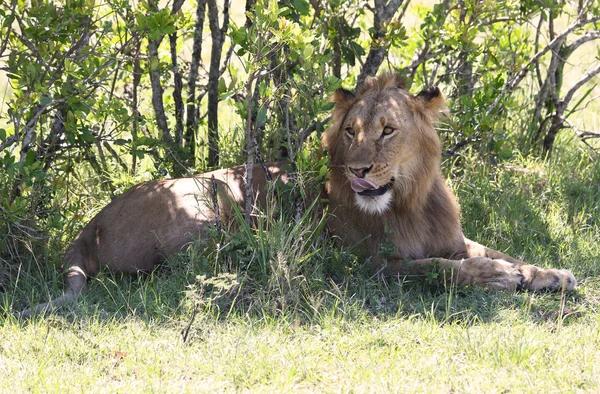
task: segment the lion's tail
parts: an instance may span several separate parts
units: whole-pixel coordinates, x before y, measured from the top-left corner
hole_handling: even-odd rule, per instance
[[[97,228],[93,221],[84,228],[67,249],[64,256],[64,260],[66,269],[64,274],[65,290],[63,295],[46,303],[38,304],[30,308],[17,313],[17,317],[27,319],[34,315],[39,315],[43,316],[53,312],[56,308],[69,303],[75,299],[86,289],[88,277],[95,275],[98,271]]]
[[[83,269],[77,266],[71,266],[65,274],[66,289],[63,295],[55,299],[45,303],[35,305],[31,308],[26,309],[17,314],[19,318],[27,319],[35,315],[43,316],[47,314],[52,313],[54,309],[71,302],[85,290],[87,285],[87,276]]]

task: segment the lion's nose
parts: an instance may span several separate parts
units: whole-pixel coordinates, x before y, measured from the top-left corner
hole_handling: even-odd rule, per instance
[[[371,165],[370,167],[356,168],[348,167],[349,170],[358,177],[360,178],[364,178],[368,172],[372,169],[373,166]]]

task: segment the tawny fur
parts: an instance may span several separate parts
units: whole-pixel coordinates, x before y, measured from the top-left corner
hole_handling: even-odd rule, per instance
[[[329,149],[331,168],[325,190],[330,212],[328,226],[334,236],[347,246],[354,247],[372,262],[372,271],[392,275],[425,275],[433,270],[447,270],[446,276],[459,284],[480,284],[494,289],[571,290],[577,284],[572,274],[565,270],[539,269],[464,238],[461,228],[458,203],[440,175],[441,147],[433,123],[444,106],[444,100],[438,89],[431,89],[414,96],[402,89],[400,78],[390,73],[377,78],[369,78],[358,95],[340,88],[331,99],[337,103],[333,111],[333,124],[323,135],[323,145]],[[45,312],[71,301],[85,289],[87,279],[104,267],[119,272],[132,273],[151,271],[169,252],[182,250],[201,235],[215,220],[211,177],[215,177],[218,187],[219,212],[224,223],[230,222],[231,210],[230,201],[244,208],[244,166],[186,178],[149,182],[135,186],[113,200],[84,228],[67,249],[65,256],[65,294],[57,299],[21,312],[22,317]],[[364,177],[380,187],[392,182],[390,188],[383,197],[363,197],[351,190],[350,181],[356,176],[350,169],[370,168]],[[263,169],[257,165],[252,173],[257,205],[264,204],[266,179]],[[287,183],[287,176],[282,163],[269,165],[273,176]],[[393,245],[391,253],[381,254],[382,245]],[[387,126],[395,130],[388,136],[381,135]],[[348,127],[354,132],[352,137],[347,131]]]
[[[344,245],[355,248],[371,260],[373,271],[393,275],[409,275],[422,276],[434,270],[447,270],[447,277],[460,284],[477,284],[496,289],[571,290],[576,284],[575,277],[566,270],[540,269],[466,239],[461,230],[459,207],[453,194],[440,174],[441,146],[433,124],[445,107],[444,100],[438,89],[430,88],[415,96],[404,90],[399,78],[391,73],[369,79],[357,94],[338,88],[332,99],[336,104],[333,112],[333,123],[322,136],[323,145],[330,153],[329,181],[325,186],[331,213],[328,223],[332,233],[340,238]],[[360,197],[350,188],[350,181],[358,177],[357,172],[379,187],[392,184],[384,196]],[[382,246],[393,245],[393,249],[382,252]],[[384,136],[385,128],[394,131]]]
[[[240,166],[185,178],[147,182],[133,187],[113,200],[96,215],[83,229],[67,249],[64,257],[65,269],[64,277],[66,288],[64,295],[47,303],[39,304],[20,313],[22,317],[48,312],[59,306],[71,301],[85,290],[87,280],[96,274],[104,267],[116,272],[130,273],[149,272],[162,262],[170,252],[183,250],[195,240],[202,237],[208,226],[215,223],[213,175],[215,180],[220,219],[225,226],[229,226],[234,222],[230,202],[239,206],[242,213],[245,206],[245,166]],[[253,186],[256,204],[264,206],[266,199],[266,176],[262,166],[256,165],[253,171]],[[288,181],[284,163],[268,164],[271,176],[284,182]]]

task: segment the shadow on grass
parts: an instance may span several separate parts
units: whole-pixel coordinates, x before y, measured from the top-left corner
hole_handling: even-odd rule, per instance
[[[90,282],[89,292],[74,303],[56,311],[58,318],[74,324],[92,320],[109,324],[134,318],[153,324],[179,325],[183,333],[189,325],[194,332],[200,321],[245,321],[257,323],[269,322],[294,325],[319,325],[344,320],[355,322],[374,320],[389,321],[408,319],[438,326],[457,325],[466,327],[496,322],[510,323],[526,321],[546,326],[551,330],[560,325],[570,324],[580,319],[591,304],[598,306],[598,300],[588,300],[582,290],[566,294],[515,292],[495,292],[476,287],[437,286],[428,285],[421,280],[384,280],[368,277],[360,273],[353,276],[338,276],[336,282],[325,276],[318,278],[304,278],[298,292],[299,296],[286,304],[285,297],[271,295],[255,281],[244,275],[220,274],[207,276],[207,267],[200,264],[191,264],[184,254],[148,274],[135,276],[104,272]],[[585,288],[598,290],[600,283],[590,283]]]

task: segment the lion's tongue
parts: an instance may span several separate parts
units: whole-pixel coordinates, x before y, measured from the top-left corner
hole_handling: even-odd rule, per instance
[[[355,178],[350,181],[352,190],[358,193],[363,191],[367,189],[376,189],[377,185],[370,181],[366,179],[359,178]]]

